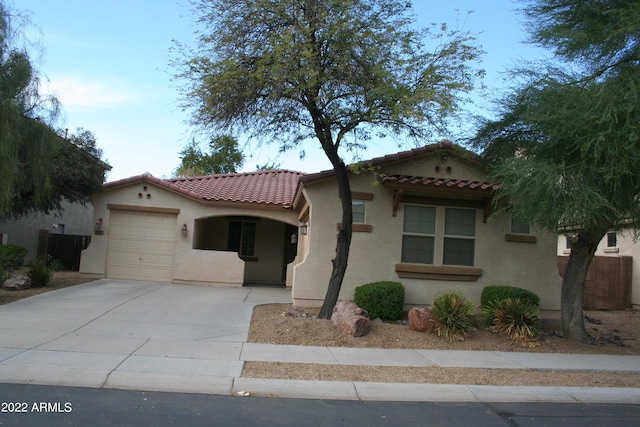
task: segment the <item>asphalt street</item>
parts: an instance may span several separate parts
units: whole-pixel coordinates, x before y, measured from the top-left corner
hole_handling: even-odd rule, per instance
[[[343,426],[351,425],[384,426],[551,426],[627,426],[640,425],[640,405],[561,403],[479,403],[393,402],[243,397],[182,393],[148,392],[123,390],[13,384],[0,384],[0,425],[17,425],[22,426],[45,425],[49,427],[62,426],[137,426],[144,425],[167,426]]]

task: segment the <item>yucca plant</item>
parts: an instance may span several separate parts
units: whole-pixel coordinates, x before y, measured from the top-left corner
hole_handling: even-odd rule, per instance
[[[536,305],[518,298],[509,298],[495,303],[495,307],[487,307],[493,311],[493,319],[490,328],[492,331],[503,334],[511,338],[514,343],[523,346],[530,346],[539,344],[540,327],[539,310]]]
[[[466,298],[463,294],[455,291],[449,291],[440,293],[434,297],[432,305],[430,309],[430,321],[432,330],[439,336],[442,336],[451,341],[456,340],[464,340],[473,326],[473,311],[474,307],[471,301]]]

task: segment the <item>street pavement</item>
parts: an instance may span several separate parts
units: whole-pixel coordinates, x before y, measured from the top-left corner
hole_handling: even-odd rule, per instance
[[[245,361],[295,362],[305,363],[383,366],[426,366],[526,369],[592,372],[640,372],[640,356],[581,355],[515,352],[366,349],[273,345],[246,342],[253,307],[257,304],[291,302],[291,292],[282,288],[255,287],[227,288],[102,279],[97,281],[54,291],[0,306],[0,382],[7,383],[210,394],[377,401],[486,402],[539,402],[640,404],[640,388],[618,388],[501,386],[281,380],[242,378],[241,373]]]

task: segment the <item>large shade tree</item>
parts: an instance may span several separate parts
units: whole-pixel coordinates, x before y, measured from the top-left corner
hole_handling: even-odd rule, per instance
[[[498,119],[484,124],[475,140],[495,165],[494,172],[503,185],[498,200],[517,217],[543,227],[554,233],[562,226],[574,228],[575,233],[561,291],[561,319],[563,335],[569,339],[586,342],[591,340],[584,327],[583,312],[584,285],[587,273],[598,244],[608,230],[630,225],[637,227],[640,222],[640,3],[635,0],[529,0],[524,9],[531,31],[531,41],[554,51],[554,61],[516,71],[527,80],[505,97]]]
[[[251,136],[279,143],[282,150],[287,150],[310,138],[318,141],[334,170],[342,209],[342,225],[338,232],[336,251],[326,296],[320,312],[320,318],[329,318],[338,296],[346,269],[352,231],[352,200],[347,167],[343,158],[345,151],[363,146],[373,136],[384,134],[402,137],[426,138],[435,131],[443,131],[451,114],[456,112],[461,98],[472,89],[476,72],[469,65],[480,54],[469,35],[442,25],[420,30],[413,23],[410,2],[394,0],[199,0],[194,9],[202,29],[197,47],[191,49],[179,45],[175,63],[177,77],[186,81],[183,94],[184,106],[193,110],[193,125],[225,131],[236,129]]]
[[[20,28],[24,21],[18,12],[10,10],[0,1],[0,216],[21,215],[35,211],[48,212],[59,209],[63,199],[73,202],[87,202],[91,194],[101,188],[107,166],[100,161],[94,137],[81,132],[70,140],[60,136],[53,126],[59,110],[59,103],[55,97],[41,95],[39,91],[40,78],[30,59]]]
[[[240,150],[237,139],[229,135],[219,135],[212,138],[208,145],[209,151],[205,153],[197,142],[193,140],[179,152],[181,162],[173,174],[179,177],[186,177],[237,172],[238,168],[243,164],[244,158],[243,154]]]

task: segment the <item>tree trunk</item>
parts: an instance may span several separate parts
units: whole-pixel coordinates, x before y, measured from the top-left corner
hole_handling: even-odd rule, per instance
[[[604,231],[600,230],[593,232],[582,231],[577,234],[577,239],[571,244],[571,251],[562,282],[561,297],[561,324],[563,337],[570,340],[587,343],[592,343],[592,338],[586,331],[584,324],[583,304],[584,300],[584,288],[587,274],[599,242],[609,229],[604,227]]]
[[[342,220],[340,229],[338,231],[336,249],[336,256],[332,261],[333,267],[326,294],[324,301],[318,316],[321,319],[330,319],[339,295],[342,283],[347,267],[350,246],[352,235],[352,198],[349,180],[348,169],[344,163],[341,161],[334,165],[342,209]]]

